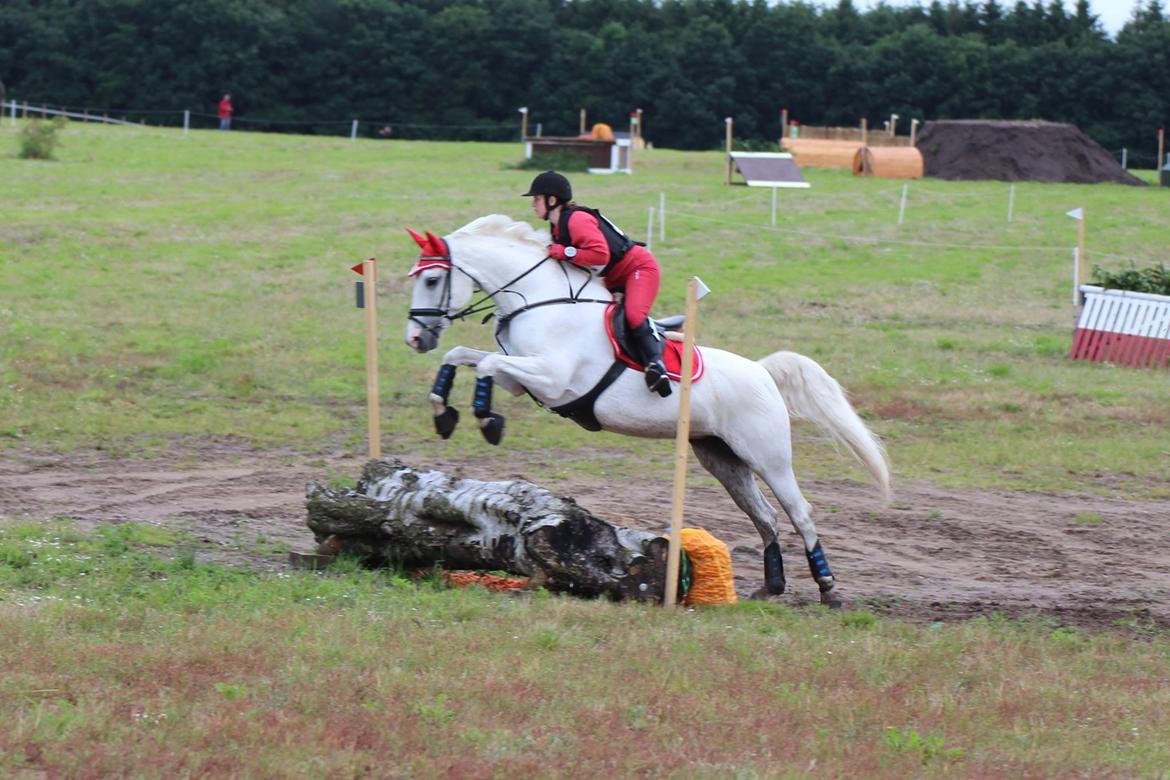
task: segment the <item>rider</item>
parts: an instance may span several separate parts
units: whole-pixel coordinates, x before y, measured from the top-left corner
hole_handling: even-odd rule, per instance
[[[551,258],[597,270],[608,290],[624,293],[624,313],[634,342],[641,353],[647,387],[665,398],[672,392],[662,357],[663,345],[648,316],[660,287],[660,267],[651,252],[639,243],[632,241],[598,211],[573,203],[571,184],[566,177],[553,170],[536,175],[524,197],[532,196],[532,207],[537,216],[550,222],[552,241],[548,251]]]

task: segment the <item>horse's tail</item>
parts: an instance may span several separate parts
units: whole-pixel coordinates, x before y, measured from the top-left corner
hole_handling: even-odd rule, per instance
[[[876,435],[869,430],[848,401],[842,388],[817,362],[805,356],[789,351],[778,351],[758,361],[773,378],[791,414],[796,417],[811,420],[826,430],[847,448],[868,471],[880,489],[884,500],[889,501],[891,496],[889,468],[884,448]]]

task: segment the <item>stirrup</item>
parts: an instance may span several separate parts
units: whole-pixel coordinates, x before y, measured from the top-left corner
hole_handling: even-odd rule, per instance
[[[644,372],[644,378],[649,391],[658,393],[662,397],[668,397],[672,392],[669,378],[666,373],[664,365],[660,361],[646,365]]]

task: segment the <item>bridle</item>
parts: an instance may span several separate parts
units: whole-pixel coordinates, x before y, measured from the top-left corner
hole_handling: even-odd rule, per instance
[[[468,271],[454,262],[448,245],[443,241],[444,247],[447,251],[445,255],[420,256],[418,262],[445,267],[442,296],[438,307],[422,308],[410,308],[407,319],[438,339],[446,326],[440,327],[438,323],[427,326],[419,317],[437,317],[451,323],[485,311],[490,312],[483,319],[481,324],[496,316],[495,339],[503,351],[507,352],[500,340],[501,333],[511,321],[521,314],[534,309],[551,305],[593,303],[612,304],[612,300],[582,298],[581,294],[593,276],[587,269],[577,268],[586,275],[580,286],[575,289],[565,263],[560,264],[568,289],[568,295],[530,303],[523,293],[509,288],[533,272],[552,258],[548,255],[492,292],[487,292],[455,313],[450,312],[453,270],[457,270],[469,278],[478,289],[485,291],[486,287]],[[498,306],[494,297],[505,293],[519,296],[524,302],[518,309],[500,316],[492,310]]]

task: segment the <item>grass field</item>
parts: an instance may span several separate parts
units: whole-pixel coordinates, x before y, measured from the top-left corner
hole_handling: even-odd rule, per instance
[[[261,575],[199,564],[172,551],[192,542],[158,529],[127,524],[84,536],[65,526],[0,526],[0,654],[7,668],[0,680],[0,775],[47,767],[66,777],[677,777],[681,778],[1164,777],[1170,758],[1169,643],[984,618],[953,625],[908,626],[861,611],[803,613],[763,602],[674,614],[652,607],[438,589],[387,574],[348,570],[326,578],[304,573]]]
[[[506,777],[1168,777],[1170,642],[1157,629],[1116,635],[989,617],[956,624],[905,624],[862,611],[797,610],[760,602],[674,614],[644,607],[446,590],[385,572],[259,574],[195,562],[198,542],[162,528],[128,525],[85,533],[66,523],[21,524],[0,516],[0,775],[91,777],[299,776]],[[70,125],[55,162],[16,160],[16,132],[2,122],[0,141],[0,448],[6,456],[93,451],[181,458],[184,442],[214,437],[307,454],[365,449],[362,317],[353,305],[351,264],[379,257],[384,451],[410,458],[522,460],[531,480],[577,471],[637,480],[670,472],[673,447],[587,433],[519,399],[499,399],[510,426],[503,447],[491,448],[468,428],[446,443],[435,442],[425,397],[442,351],[420,357],[401,345],[408,296],[403,276],[418,252],[401,227],[447,232],[490,212],[529,218],[519,145],[370,141]],[[722,154],[651,150],[639,156],[633,177],[575,177],[580,201],[602,207],[636,237],[644,237],[647,209],[667,193],[667,238],[653,246],[666,272],[659,313],[681,310],[686,277],[698,273],[715,293],[701,304],[701,341],[756,356],[788,348],[813,356],[843,383],[891,453],[895,482],[919,478],[954,487],[1097,493],[1136,498],[1170,497],[1170,373],[1067,361],[1072,329],[1070,208],[1086,209],[1090,264],[1165,263],[1170,190],[1019,183],[1009,224],[1007,184],[911,181],[904,224],[896,225],[902,182],[855,178],[844,172],[807,170],[812,190],[781,193],[778,225],[769,226],[770,193],[724,186]],[[798,427],[797,475],[861,478],[829,444]],[[443,343],[489,346],[490,328],[460,323]],[[454,394],[471,402],[466,375]]]
[[[424,396],[443,350],[420,358],[401,345],[408,297],[402,276],[416,251],[403,225],[445,233],[489,212],[532,218],[523,193],[531,174],[506,168],[520,156],[520,145],[369,142],[270,135],[70,126],[56,162],[0,158],[0,178],[8,184],[0,229],[0,322],[3,338],[0,446],[66,449],[85,445],[148,452],[182,436],[226,435],[313,451],[326,443],[356,447],[364,433],[361,315],[353,306],[351,264],[376,255],[382,268],[380,357],[387,447],[433,448]],[[1077,227],[1064,213],[1075,206],[1086,209],[1089,260],[1111,267],[1164,260],[1170,192],[1116,185],[1017,185],[1013,222],[1007,223],[1007,184],[913,181],[903,226],[896,225],[901,183],[810,169],[811,190],[781,193],[779,225],[770,228],[768,192],[723,186],[721,155],[653,150],[639,157],[635,176],[577,177],[581,201],[602,205],[635,236],[644,235],[648,207],[667,195],[667,238],[654,246],[666,274],[658,311],[680,311],[687,276],[698,273],[715,292],[702,306],[701,341],[757,357],[785,347],[813,356],[839,379],[887,443],[897,477],[925,477],[951,485],[1116,491],[1129,495],[1168,495],[1170,411],[1167,373],[1071,362],[1071,254]],[[598,441],[617,453],[607,468],[669,468],[669,446],[659,459],[622,459],[645,445],[552,424],[526,399],[509,399],[501,409],[512,419],[507,448],[532,453],[556,447],[565,468],[593,468]],[[813,442],[799,451],[798,474],[834,475],[844,461],[826,445]],[[443,344],[488,345],[491,328],[460,323]],[[505,458],[473,436],[457,436],[444,451]]]

